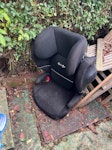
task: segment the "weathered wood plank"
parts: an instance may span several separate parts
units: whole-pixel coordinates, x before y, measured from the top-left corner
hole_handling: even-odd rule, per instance
[[[103,105],[110,101],[112,98],[112,92],[109,96],[104,99],[101,103]]]
[[[112,74],[111,74],[108,76],[98,85],[88,94],[75,106],[75,108],[79,108],[84,106],[91,102],[92,101],[97,97],[98,97],[106,91],[110,89],[111,87],[112,89],[112,82],[110,82],[104,90],[100,88],[102,88],[102,86],[103,86],[109,81],[110,81],[111,78],[112,80]],[[93,96],[96,95],[96,97]],[[100,90],[100,94],[99,92]]]
[[[2,150],[6,150],[14,148],[14,144],[13,139],[11,128],[10,119],[8,109],[7,98],[6,93],[6,89],[4,88],[0,88],[0,113],[2,113],[6,114],[8,118],[8,122],[5,130],[3,134],[3,140],[2,141],[5,145],[4,149],[3,147]]]
[[[96,56],[96,44],[92,45],[91,45],[87,47],[87,52],[86,53],[87,57],[91,57]]]
[[[104,45],[103,38],[102,40],[101,38],[97,40],[97,48],[96,61],[96,67],[98,71],[102,71],[103,59],[103,53]]]
[[[105,41],[108,42],[112,42],[112,29],[104,38]]]

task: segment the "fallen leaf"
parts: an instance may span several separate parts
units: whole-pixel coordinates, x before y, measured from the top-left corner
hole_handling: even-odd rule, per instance
[[[99,119],[98,118],[94,119],[93,123],[94,122],[95,123],[99,121]]]
[[[32,107],[30,103],[26,102],[25,101],[24,107],[26,112],[31,113],[32,113]]]
[[[18,112],[20,111],[20,105],[18,104],[16,105],[15,105],[13,109]]]
[[[88,111],[87,110],[86,107],[84,107],[80,109],[81,113],[84,114]]]
[[[101,103],[102,100],[100,96],[98,99],[97,97],[97,102]]]
[[[91,125],[88,125],[88,127],[93,133],[98,134],[98,132],[96,130],[95,126],[93,124],[89,124]]]
[[[25,134],[22,132],[21,132],[19,137],[20,141],[24,142],[26,139],[25,138]]]
[[[30,140],[27,140],[26,144],[27,142],[27,144],[31,143],[32,139],[28,139]]]
[[[104,103],[104,107],[107,109],[110,108],[110,102],[109,102],[105,104]]]
[[[14,110],[12,110],[8,113],[10,113],[10,117],[12,118],[16,115],[15,114]]]

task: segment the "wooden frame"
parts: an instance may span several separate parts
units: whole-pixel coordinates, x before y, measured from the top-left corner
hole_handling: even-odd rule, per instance
[[[98,71],[102,71],[107,70],[112,68],[112,29],[105,37],[101,39],[101,38],[97,40],[97,47],[96,62],[96,67]]]
[[[103,94],[104,93],[108,91],[109,95],[100,103],[103,105],[112,100],[112,29],[102,40],[101,38],[96,41],[99,43],[89,46],[88,45],[87,51],[86,53],[87,57],[96,57],[96,66],[98,73],[95,80],[97,82],[97,86],[94,86],[92,83],[88,85],[88,86],[85,90],[85,97],[81,99],[77,105],[76,104],[75,108],[79,108],[84,106],[86,105]],[[105,43],[110,44],[110,51],[107,56],[106,54],[103,58],[103,51],[105,48]],[[104,70],[108,70],[109,74],[107,75]]]
[[[95,88],[94,85],[92,83],[88,85],[87,89],[85,90],[86,92],[85,94],[87,95],[82,99],[80,101],[75,107],[75,108],[79,108],[84,106],[91,102],[92,101],[100,96],[107,91],[109,92],[109,96],[106,97],[102,102],[102,104],[104,104],[108,102],[112,99],[112,69],[110,70],[109,71],[110,74],[107,76],[106,75],[104,72],[100,72],[98,76],[97,74],[95,81],[97,82],[97,86]],[[102,79],[103,77],[103,81]]]

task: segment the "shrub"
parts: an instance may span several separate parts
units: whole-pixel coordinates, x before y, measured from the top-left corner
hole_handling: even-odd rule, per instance
[[[10,19],[6,12],[2,9],[0,9],[0,43],[4,48],[6,45],[6,39],[5,35],[7,35],[7,29],[10,23]],[[0,48],[0,53],[2,50],[2,48]]]

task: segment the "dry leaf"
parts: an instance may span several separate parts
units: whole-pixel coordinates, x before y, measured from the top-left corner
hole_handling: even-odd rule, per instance
[[[93,133],[98,134],[94,125],[92,124],[91,123],[88,127]]]
[[[32,139],[28,139],[30,140],[27,140],[26,144],[27,142],[27,144],[31,143]]]
[[[13,109],[18,112],[20,111],[20,105],[18,104],[16,105],[15,105]]]
[[[32,113],[32,107],[30,103],[26,102],[25,101],[24,107],[26,112],[31,113]]]
[[[22,132],[21,132],[19,137],[20,141],[24,142],[25,140],[25,134]]]
[[[86,107],[82,107],[84,108],[80,108],[82,109],[80,110],[82,114],[85,114],[87,111]]]

